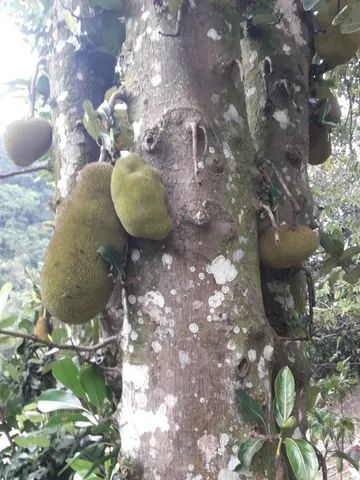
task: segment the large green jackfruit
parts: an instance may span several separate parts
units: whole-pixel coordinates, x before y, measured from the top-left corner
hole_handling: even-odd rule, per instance
[[[107,164],[94,163],[87,166],[82,170],[77,184],[62,208],[56,220],[54,233],[47,250],[42,273],[42,298],[46,307],[53,316],[66,323],[75,324],[83,323],[90,320],[105,307],[111,294],[113,286],[113,280],[109,275],[109,267],[98,252],[99,247],[107,245],[113,248],[121,255],[126,243],[126,235],[118,219],[112,203],[110,188],[111,176],[113,168]]]
[[[280,242],[276,245],[273,229],[269,228],[259,237],[259,250],[260,260],[263,265],[276,269],[284,269],[300,264],[310,257],[315,251],[318,245],[318,235],[308,227],[304,225],[298,225],[294,231],[290,225],[280,225],[278,230]]]
[[[318,165],[322,164],[330,157],[332,152],[331,143],[328,130],[326,126],[321,126],[310,123],[309,128],[309,164],[314,165]]]
[[[4,144],[5,150],[10,159],[18,166],[25,167],[29,165],[44,155],[50,148],[52,141],[52,127],[46,120],[38,118],[26,119],[17,120],[9,124],[6,129],[4,135]]]
[[[115,165],[111,181],[111,193],[116,212],[122,224],[127,232],[134,237],[155,240],[162,240],[168,235],[172,227],[172,223],[167,209],[166,200],[166,191],[161,181],[161,177],[159,172],[150,166],[137,154],[131,154],[126,157],[119,159]]]
[[[320,57],[324,60],[330,69],[342,64],[344,64],[351,60],[360,46],[360,31],[348,34],[341,33],[340,28],[340,24],[336,26],[331,26],[324,32],[319,32],[315,37],[315,48]]]

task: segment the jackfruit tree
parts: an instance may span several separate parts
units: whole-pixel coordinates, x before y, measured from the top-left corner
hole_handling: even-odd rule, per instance
[[[308,355],[314,303],[313,286],[306,262],[318,246],[319,213],[309,186],[308,169],[321,167],[331,154],[330,133],[340,120],[339,106],[327,80],[328,71],[351,60],[360,46],[360,34],[350,21],[360,12],[350,0],[329,13],[332,0],[123,0],[42,1],[45,30],[38,26],[38,54],[47,59],[53,132],[52,161],[58,217],[43,269],[43,302],[52,316],[67,323],[84,323],[99,313],[103,331],[119,334],[117,365],[121,372],[121,394],[116,415],[121,437],[120,459],[128,466],[119,478],[159,480],[169,478],[194,480],[267,479],[314,479],[322,461],[308,441],[305,411],[311,374]],[[120,251],[125,267],[117,276],[98,248],[111,245]],[[114,104],[117,91],[126,107],[128,125]],[[273,441],[279,439],[279,428],[291,432],[276,453]],[[281,382],[287,382],[295,392],[280,400]],[[83,179],[90,170],[95,172],[90,189],[82,188]]]

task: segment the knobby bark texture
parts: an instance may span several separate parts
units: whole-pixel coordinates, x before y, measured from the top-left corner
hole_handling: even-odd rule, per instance
[[[256,198],[261,195],[263,178],[276,182],[282,191],[278,220],[314,225],[313,206],[307,183],[308,129],[308,68],[310,61],[310,37],[300,0],[278,0],[268,3],[275,20],[254,30],[244,19],[256,11],[256,3],[244,0],[222,6],[208,0],[184,1],[180,33],[172,37],[161,33],[175,32],[175,19],[162,8],[163,3],[150,0],[128,0],[126,12],[126,38],[119,59],[124,84],[129,99],[128,108],[135,135],[135,150],[162,173],[174,227],[167,240],[159,243],[130,238],[126,282],[129,313],[122,324],[122,395],[118,411],[123,456],[132,461],[138,472],[128,478],[206,480],[233,480],[241,477],[235,471],[238,443],[247,438],[252,428],[242,418],[235,399],[235,388],[242,388],[264,405],[270,419],[273,372],[285,363],[299,373],[298,389],[305,388],[305,353],[300,342],[281,342],[273,327],[281,334],[291,335],[288,310],[295,305],[290,284],[296,275],[301,276],[298,291],[303,291],[302,273],[263,271],[261,280],[257,244],[258,231],[269,225],[256,217]],[[63,2],[56,2],[53,25],[55,42],[50,61],[50,77],[56,104],[54,108],[56,181],[62,196],[66,195],[83,164],[95,160],[98,152],[81,127],[82,101],[88,97],[96,107],[111,82],[114,71],[114,63],[99,67],[87,50],[78,56],[69,40],[73,37],[63,22]],[[274,478],[273,456],[264,453],[257,462],[253,479]],[[116,330],[123,315],[119,295],[115,294],[105,315]],[[284,184],[292,193],[292,198],[284,194]],[[82,0],[80,10],[86,12],[86,1]]]

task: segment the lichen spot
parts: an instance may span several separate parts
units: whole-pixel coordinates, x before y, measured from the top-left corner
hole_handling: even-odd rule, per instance
[[[267,345],[264,347],[263,354],[266,361],[271,361],[273,355],[274,349],[272,345]]]
[[[140,256],[140,251],[137,249],[132,249],[130,253],[130,257],[132,261],[132,262],[136,263],[140,258],[141,254]]]
[[[223,118],[224,116],[225,121],[230,122],[232,121],[236,123],[242,128],[243,126],[243,120],[242,118],[233,104],[230,104],[227,111],[223,113]]]
[[[148,18],[150,14],[150,12],[149,11],[145,11],[141,16],[141,20],[145,22]]]
[[[143,126],[143,120],[141,119],[138,121],[134,121],[132,125],[134,134],[134,141],[136,142],[138,139],[140,135],[142,124]]]
[[[195,323],[191,323],[189,326],[189,328],[190,332],[195,334],[198,333],[199,329],[199,326]]]
[[[206,271],[214,276],[216,284],[223,285],[234,280],[238,273],[238,271],[228,258],[227,260],[222,254],[213,260],[211,264],[206,266]]]
[[[245,252],[240,249],[239,249],[237,250],[233,253],[233,259],[235,262],[239,262],[243,257]]]
[[[290,55],[291,49],[291,47],[289,46],[290,45],[284,44],[282,48],[283,52],[287,55]]]
[[[279,124],[281,129],[286,129],[290,124],[290,120],[288,114],[288,110],[286,109],[282,109],[284,110],[276,110],[273,115],[273,117]]]
[[[191,363],[190,357],[188,352],[180,350],[178,356],[181,367],[183,369],[188,365]]]
[[[248,357],[250,362],[255,362],[257,357],[256,351],[254,349],[250,349],[248,352]]]
[[[212,28],[210,29],[209,29],[207,33],[207,37],[213,40],[213,41],[217,41],[221,40],[221,35],[218,33],[216,29]]]
[[[169,254],[168,253],[164,253],[162,256],[162,264],[168,269],[170,269],[173,261],[173,257]]]
[[[224,300],[225,300],[225,296],[223,292],[221,291],[216,291],[215,290],[214,295],[210,296],[208,301],[209,307],[214,309],[220,307]]]
[[[210,464],[212,460],[216,457],[217,453],[217,449],[219,445],[217,440],[215,436],[210,434],[204,434],[203,436],[198,439],[197,444],[199,448],[202,452],[205,457],[206,465],[208,469],[210,468]]]
[[[154,75],[151,79],[151,82],[154,88],[155,87],[156,87],[161,84],[162,80],[162,78],[160,74],[158,74]]]

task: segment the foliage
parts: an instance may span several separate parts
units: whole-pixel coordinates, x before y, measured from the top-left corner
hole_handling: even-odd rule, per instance
[[[292,469],[294,475],[297,480],[315,480],[317,473],[318,464],[316,455],[314,450],[310,443],[303,439],[300,440],[291,438],[290,434],[298,424],[296,418],[292,415],[295,402],[295,382],[291,370],[287,367],[283,367],[276,376],[274,387],[273,414],[275,423],[277,427],[278,434],[273,437],[278,443],[274,464],[275,464],[276,473],[283,468],[284,463],[282,459],[284,454]],[[273,430],[272,423],[263,429],[264,415],[262,407],[256,400],[252,398],[243,390],[237,390],[237,394],[239,401],[239,406],[243,415],[247,420],[261,428],[263,434],[273,434]],[[248,439],[239,446],[238,455],[239,464],[235,470],[240,473],[245,474],[249,473],[253,458],[263,447],[269,441],[268,437],[260,435],[257,439],[256,433],[253,438]]]

